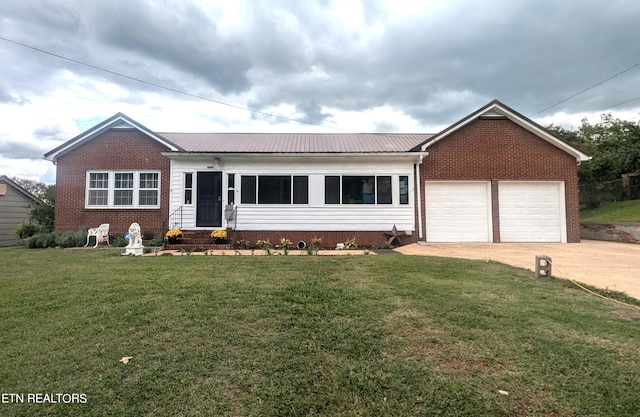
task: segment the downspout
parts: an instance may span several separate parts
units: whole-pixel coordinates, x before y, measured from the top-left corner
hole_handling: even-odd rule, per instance
[[[415,172],[416,184],[413,186],[417,187],[417,197],[418,219],[418,234],[419,240],[423,240],[423,223],[422,214],[421,193],[421,189],[420,170],[419,165],[421,165],[424,157],[424,155],[419,155],[419,162],[415,166]]]

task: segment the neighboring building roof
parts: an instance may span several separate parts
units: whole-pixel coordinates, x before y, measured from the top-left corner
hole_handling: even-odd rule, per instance
[[[2,175],[1,177],[0,175],[0,182],[12,187],[15,191],[22,195],[26,198],[33,201],[38,200],[35,196],[19,185],[13,181],[8,177],[6,175]]]
[[[396,134],[350,133],[335,134],[309,133],[157,133],[178,146],[185,152],[246,153],[395,153],[408,152],[430,138],[432,134]]]
[[[429,147],[470,123],[478,119],[508,119],[525,129],[550,143],[575,157],[578,162],[587,161],[591,159],[589,155],[570,144],[558,136],[497,100],[493,101],[430,138],[414,150],[419,150],[426,151]]]
[[[141,132],[165,146],[172,151],[178,151],[178,147],[127,116],[121,113],[118,113],[99,124],[66,142],[45,154],[43,158],[55,162],[61,156],[82,145],[110,129],[135,129]]]

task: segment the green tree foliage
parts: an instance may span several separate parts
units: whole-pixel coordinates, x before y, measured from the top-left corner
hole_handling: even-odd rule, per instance
[[[577,131],[568,131],[556,126],[550,126],[550,129],[568,141],[592,155],[592,160],[582,163],[579,169],[580,180],[593,183],[609,181],[619,179],[623,174],[640,172],[640,124],[613,118],[612,114],[603,114],[599,123],[591,125],[585,118]]]
[[[592,159],[581,164],[578,171],[580,182],[583,192],[588,186],[596,194],[600,193],[603,184],[621,179],[622,174],[640,173],[640,123],[616,119],[610,114],[602,114],[599,123],[591,125],[585,118],[581,125],[576,131],[566,130],[557,126],[550,125],[549,129],[577,147],[590,154]],[[603,197],[594,195],[595,200],[587,202],[587,206],[597,206]]]

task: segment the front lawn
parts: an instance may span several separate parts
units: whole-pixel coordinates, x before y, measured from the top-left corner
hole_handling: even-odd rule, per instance
[[[0,403],[0,415],[105,416],[408,416],[417,415],[462,416],[640,416],[640,311],[591,296],[559,280],[534,279],[532,272],[496,263],[409,256],[240,256],[122,257],[110,250],[12,249],[0,249],[0,394],[22,393],[24,404],[4,394]],[[28,394],[84,394],[86,403],[28,403]],[[124,357],[132,357],[127,365],[119,361]]]
[[[580,215],[581,221],[595,223],[622,222],[640,223],[640,200],[630,200],[611,203],[605,203],[598,208],[581,210]]]

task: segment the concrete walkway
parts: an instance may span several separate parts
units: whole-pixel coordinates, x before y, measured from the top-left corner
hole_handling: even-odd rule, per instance
[[[574,244],[548,243],[430,243],[426,245],[414,244],[401,247],[394,250],[407,255],[420,255],[496,261],[510,265],[535,270],[535,255],[546,255],[552,258],[552,276],[570,279],[604,289],[623,292],[632,297],[640,299],[640,245],[600,241],[584,240],[580,243]]]

